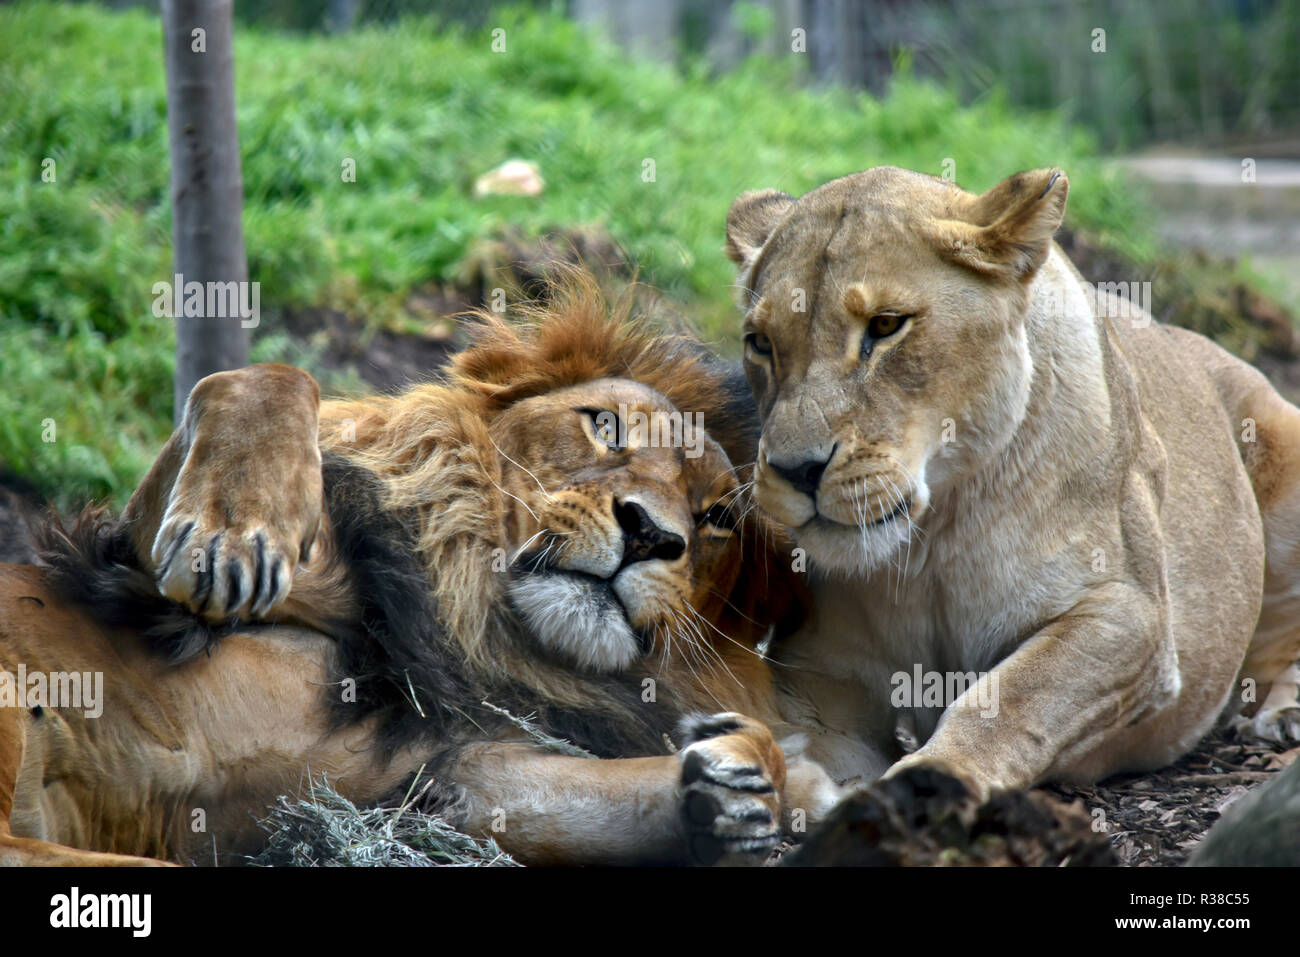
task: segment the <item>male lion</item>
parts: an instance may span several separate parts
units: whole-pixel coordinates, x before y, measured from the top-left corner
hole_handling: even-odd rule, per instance
[[[264,840],[254,822],[279,795],[300,793],[309,769],[359,803],[401,798],[421,768],[434,778],[444,812],[465,831],[490,834],[526,863],[610,863],[762,860],[778,837],[779,815],[798,806],[814,817],[838,792],[818,769],[783,754],[759,719],[776,719],[770,680],[755,646],[797,608],[784,588],[768,589],[785,565],[753,522],[730,509],[739,485],[726,450],[748,462],[756,431],[744,384],[685,337],[657,336],[618,313],[610,317],[590,284],[578,284],[524,329],[484,315],[474,345],[456,358],[445,382],[416,386],[401,396],[321,403],[315,381],[289,366],[262,366],[210,376],[194,387],[181,424],[117,521],[91,511],[71,531],[55,530],[47,567],[0,566],[0,695],[0,738],[0,863],[90,864],[236,861]],[[14,687],[20,670],[53,682],[104,676],[103,699],[90,709]],[[524,716],[608,761],[543,751],[487,704]],[[626,427],[638,415],[663,427],[657,434]],[[682,735],[677,755],[665,746],[668,733]]]
[[[1055,168],[1021,173],[976,196],[938,178],[886,166],[841,178],[796,199],[772,190],[742,194],[729,211],[726,240],[745,306],[745,367],[764,421],[756,470],[756,499],[806,550],[816,572],[813,620],[780,648],[789,718],[818,733],[811,751],[838,780],[928,766],[955,773],[979,796],[1050,779],[1094,780],[1118,771],[1155,768],[1174,760],[1258,689],[1257,727],[1266,728],[1294,698],[1294,686],[1281,679],[1300,651],[1300,415],[1259,373],[1197,334],[1155,323],[1137,304],[1095,295],[1051,239],[1063,216],[1069,182]],[[906,757],[895,741],[922,744]],[[956,687],[955,701],[935,690]]]

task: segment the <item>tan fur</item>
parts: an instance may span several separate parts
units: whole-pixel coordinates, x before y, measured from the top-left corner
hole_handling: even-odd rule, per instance
[[[0,864],[141,864],[165,860],[200,863],[237,862],[240,855],[255,853],[265,839],[248,814],[263,814],[278,794],[299,795],[309,769],[353,795],[380,797],[419,765],[409,753],[389,760],[367,744],[372,730],[364,726],[333,733],[320,697],[332,644],[317,633],[288,628],[268,634],[230,636],[207,655],[174,667],[147,653],[133,634],[104,632],[84,609],[66,607],[46,588],[40,568],[0,565],[0,667],[5,670],[101,672],[104,676],[103,715],[89,718],[77,708],[0,707]]]
[[[213,652],[172,668],[145,651],[138,635],[98,627],[92,609],[62,607],[37,570],[0,566],[0,668],[104,672],[104,715],[93,720],[60,708],[0,710],[0,863],[141,863],[143,858],[204,863],[231,861],[258,848],[263,836],[252,823],[280,795],[300,794],[310,770],[359,803],[378,801],[419,769],[425,758],[415,744],[392,755],[377,749],[374,724],[334,728],[324,703],[334,644],[315,630],[357,616],[358,596],[333,554],[335,532],[322,508],[320,448],[340,453],[381,478],[388,508],[412,510],[421,523],[418,542],[446,623],[462,652],[467,673],[527,684],[539,703],[610,710],[580,670],[503,639],[514,623],[493,564],[500,546],[512,553],[552,533],[564,544],[562,565],[594,574],[611,573],[625,543],[614,505],[634,499],[659,529],[678,535],[687,546],[678,556],[639,562],[623,597],[630,624],[652,636],[661,684],[698,709],[777,719],[770,675],[754,647],[792,599],[764,593],[765,573],[739,578],[742,559],[784,567],[764,536],[702,524],[698,516],[737,493],[737,480],[722,446],[703,436],[699,459],[672,448],[608,449],[579,408],[624,404],[660,416],[674,412],[673,401],[717,409],[716,375],[621,313],[610,315],[589,286],[519,328],[485,316],[476,346],[459,357],[448,381],[391,397],[324,403],[309,375],[283,366],[262,366],[211,376],[195,386],[184,419],[124,512],[137,554],[168,597],[209,618],[260,618],[280,626],[222,638]],[[485,740],[460,754],[448,773],[466,794],[459,825],[488,834],[526,861],[543,863],[750,862],[770,845],[779,814],[823,812],[838,793],[821,771],[799,757],[787,761],[762,723],[735,714],[687,738],[680,754],[609,761],[562,757],[510,738]],[[212,567],[239,573],[216,583],[193,571],[196,555],[215,556]],[[196,809],[206,814],[206,830],[192,829]]]
[[[1259,683],[1259,702],[1300,651],[1300,412],[1280,398],[1258,372],[1193,333],[1156,324],[1137,306],[1097,297],[1050,239],[1064,212],[1068,181],[1058,169],[1021,173],[978,197],[935,177],[882,167],[834,181],[798,199],[746,193],[733,206],[727,230],[746,311],[746,366],[765,422],[757,469],[756,499],[807,548],[814,571],[814,621],[781,647],[786,714],[815,732],[813,751],[842,780],[927,764],[946,766],[984,793],[1056,778],[1090,781],[1118,771],[1158,767],[1180,756],[1221,717],[1243,706],[1241,676]],[[984,692],[997,680],[997,714],[972,706],[975,690],[945,707],[893,707],[894,674],[984,672]],[[895,316],[906,317],[896,333],[873,341],[867,330],[889,328]],[[915,733],[923,746],[906,757],[895,742]]]

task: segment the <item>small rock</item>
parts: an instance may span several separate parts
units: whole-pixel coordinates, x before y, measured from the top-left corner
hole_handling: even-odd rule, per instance
[[[492,170],[479,176],[474,185],[474,196],[503,195],[536,196],[542,193],[545,183],[536,164],[525,160],[511,159]]]

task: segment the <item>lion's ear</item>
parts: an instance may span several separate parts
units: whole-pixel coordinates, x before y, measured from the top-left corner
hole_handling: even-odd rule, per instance
[[[1009,280],[1028,281],[1045,260],[1052,236],[1060,225],[1064,215],[1069,183],[1060,169],[1041,169],[1013,175],[977,198],[963,220],[935,223],[933,232],[942,252],[955,262],[985,274]]]
[[[732,261],[743,268],[751,263],[771,234],[776,225],[794,203],[794,197],[773,189],[744,192],[734,201],[728,213],[726,224],[726,253]]]

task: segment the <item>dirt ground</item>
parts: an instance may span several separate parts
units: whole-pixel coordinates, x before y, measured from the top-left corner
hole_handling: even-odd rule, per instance
[[[1154,772],[1118,776],[1091,787],[1059,785],[1042,790],[1069,803],[1080,799],[1097,827],[1104,827],[1119,864],[1130,866],[1169,866],[1185,864],[1191,852],[1228,806],[1265,782],[1300,756],[1300,748],[1240,742],[1217,732],[1204,739],[1197,748],[1170,767]]]
[[[1093,787],[1055,786],[998,795],[979,806],[957,779],[930,769],[914,769],[850,795],[800,845],[783,844],[768,861],[769,866],[1034,866],[1039,867],[1182,866],[1228,807],[1268,781],[1300,755],[1300,748],[1250,744],[1216,732],[1174,765],[1156,772],[1118,776]]]

